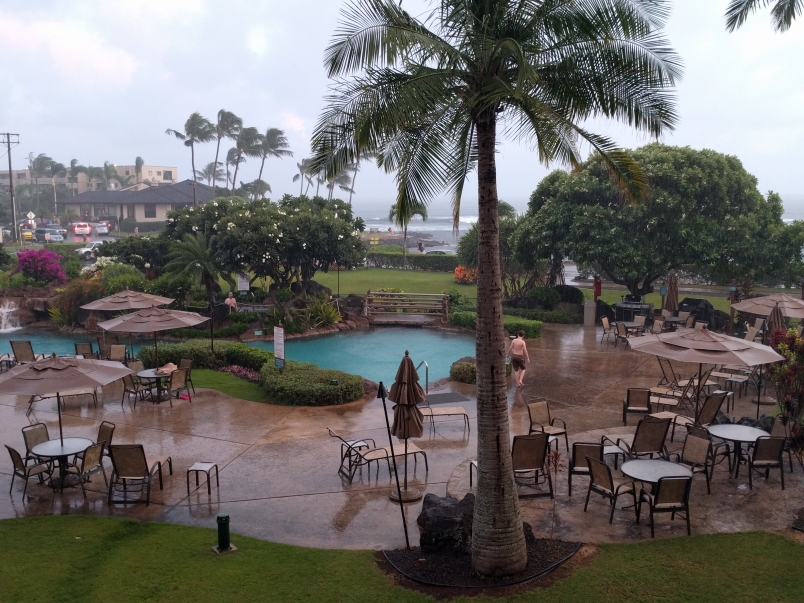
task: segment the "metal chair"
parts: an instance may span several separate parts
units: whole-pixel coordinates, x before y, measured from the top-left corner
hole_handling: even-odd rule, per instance
[[[692,477],[664,477],[659,480],[654,494],[642,489],[637,506],[637,524],[640,518],[642,502],[646,502],[649,507],[651,531],[651,537],[655,538],[655,527],[654,514],[671,512],[671,521],[678,514],[684,513],[684,517],[686,521],[688,535],[691,535],[689,507],[689,497],[691,489]]]
[[[81,454],[80,460],[81,462],[80,467],[74,464],[67,466],[66,472],[77,476],[85,499],[86,499],[86,491],[83,483],[90,481],[92,474],[99,472],[103,474],[105,484],[108,488],[108,481],[102,461],[105,446],[105,442],[101,441],[88,447]]]
[[[623,423],[627,426],[627,413],[639,413],[648,414],[651,410],[650,405],[651,393],[649,389],[645,388],[628,388],[626,397],[623,401]]]
[[[601,344],[604,337],[608,340],[613,330],[611,326],[607,317],[603,316],[601,319],[601,323],[603,326],[603,333],[601,337]]]
[[[562,419],[558,418],[551,418],[548,402],[544,398],[534,402],[528,403],[527,407],[530,423],[529,429],[528,433],[544,433],[549,435],[558,436],[563,435],[565,439],[565,446],[567,451],[569,451],[567,428],[566,422]],[[555,424],[560,421],[561,427]]]
[[[573,475],[577,475],[590,476],[590,469],[587,460],[587,456],[603,462],[604,458],[602,444],[596,443],[575,442],[572,448],[572,452],[568,474],[568,483],[569,497],[572,493],[572,479]]]
[[[140,383],[135,383],[134,379],[132,375],[126,375],[122,378],[124,390],[121,400],[121,406],[123,405],[127,395],[130,399],[132,393],[135,397],[135,408],[137,398],[144,399],[145,392],[150,392],[151,387]]]
[[[176,398],[179,398],[182,391],[186,391],[190,403],[192,403],[192,399],[187,381],[187,376],[188,372],[187,369],[178,369],[170,374],[170,378],[168,386],[169,400],[172,408],[172,396],[175,392]]]
[[[45,358],[46,354],[34,354],[31,341],[10,341],[15,364],[21,364],[32,363]]]
[[[43,423],[37,423],[35,424],[26,426],[22,428],[22,433],[26,449],[26,453],[25,460],[26,464],[30,461],[39,462],[39,458],[32,454],[32,448],[39,444],[50,440],[47,426]]]
[[[109,360],[118,362],[125,363],[127,359],[127,349],[126,345],[118,344],[111,344],[109,351]]]
[[[349,484],[351,484],[358,469],[366,466],[370,474],[371,462],[377,462],[377,476],[379,472],[379,460],[386,460],[389,472],[391,471],[390,462],[391,457],[388,448],[383,448],[369,447],[367,442],[375,443],[372,439],[350,440],[346,440],[331,429],[327,428],[330,436],[338,439],[341,443],[341,456],[338,474],[347,479]]]
[[[636,493],[634,482],[630,478],[620,477],[615,478],[612,474],[610,467],[603,462],[593,457],[587,457],[587,461],[590,471],[590,480],[583,512],[587,511],[589,501],[592,492],[599,494],[610,501],[611,509],[609,523],[613,523],[613,517],[617,501],[620,495],[630,493],[633,498],[635,509],[637,504]]]
[[[192,366],[193,362],[192,359],[182,358],[179,363],[179,369],[187,369],[187,382],[191,387],[194,395],[195,393],[194,386],[192,380]]]
[[[75,354],[82,356],[85,358],[95,358],[96,356],[91,342],[75,342]]]
[[[628,340],[630,336],[625,326],[621,323],[616,323],[615,342],[615,347],[619,341],[624,341],[628,346]]]
[[[116,502],[127,503],[137,503],[144,502],[147,507],[150,503],[150,495],[153,477],[157,473],[159,477],[159,487],[163,490],[163,482],[162,469],[164,464],[168,463],[171,476],[172,474],[172,458],[168,457],[147,458],[142,445],[113,445],[108,448],[113,467],[112,475],[109,479],[108,505]],[[141,492],[144,487],[146,491],[145,501],[127,499],[126,494],[131,491]],[[123,492],[122,499],[113,500],[114,492]],[[138,490],[130,490],[129,486],[133,484]]]
[[[781,488],[785,489],[783,464],[782,455],[784,450],[785,438],[768,436],[764,436],[757,439],[753,447],[753,453],[748,458],[749,489],[753,489],[753,481],[752,477],[754,469],[765,469],[765,479],[768,479],[771,468],[780,468]]]
[[[790,472],[793,473],[792,454],[788,438],[788,427],[781,416],[777,416],[774,422],[770,435],[773,437],[777,437],[784,438],[785,442],[783,449],[783,451],[788,453]]]
[[[622,450],[627,457],[635,459],[647,455],[650,459],[655,454],[662,458],[667,458],[667,450],[665,444],[666,435],[670,426],[670,419],[657,419],[649,416],[644,419],[640,420],[633,436],[620,437],[614,442],[607,435],[602,437],[601,444],[605,445],[607,441]]]
[[[13,470],[11,483],[9,493],[12,493],[14,480],[18,476],[25,480],[25,484],[23,492],[24,497],[27,491],[28,481],[31,477],[35,476],[39,477],[41,483],[45,474],[49,476],[52,470],[48,463],[40,463],[33,465],[26,465],[18,451],[6,445],[5,445],[10,455],[13,466]]]
[[[546,478],[549,490],[549,494],[531,494],[523,496],[529,498],[543,496],[554,498],[553,486],[550,472],[547,467],[547,460],[549,445],[549,436],[545,432],[527,435],[515,436],[512,445],[512,463],[514,478],[526,479],[532,474],[534,486],[539,484],[539,477]]]
[[[714,457],[712,443],[708,437],[694,433],[689,433],[686,438],[681,454],[670,455],[671,461],[673,456],[676,456],[676,462],[686,466],[692,471],[693,475],[703,473],[706,480],[708,494],[711,494],[710,482],[714,466]]]

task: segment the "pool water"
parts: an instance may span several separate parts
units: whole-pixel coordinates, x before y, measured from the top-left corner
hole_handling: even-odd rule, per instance
[[[387,384],[392,383],[405,350],[409,351],[416,366],[423,360],[429,365],[429,382],[448,377],[451,364],[462,357],[475,355],[475,344],[473,335],[449,333],[426,329],[399,327],[384,327],[365,331],[352,331],[326,336],[286,341],[286,359],[312,363],[324,368],[335,369],[359,375],[373,381],[382,381]],[[25,329],[8,333],[0,333],[0,353],[11,353],[10,340],[30,340],[35,354],[55,352],[58,355],[74,354],[74,342],[91,341],[97,348],[96,335],[70,335],[47,331]],[[255,342],[250,344],[273,352],[273,343]],[[135,340],[133,346],[135,354],[143,344],[148,345],[144,340]],[[420,381],[424,386],[425,372],[423,365],[419,370]]]

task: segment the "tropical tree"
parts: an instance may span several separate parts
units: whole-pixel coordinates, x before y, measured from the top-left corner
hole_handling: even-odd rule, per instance
[[[237,149],[233,147],[228,150],[226,158],[226,185],[227,191],[231,182],[233,191],[234,187],[234,181],[230,174],[230,167],[236,168],[240,164],[245,162],[245,158],[241,157],[238,157]]]
[[[72,192],[72,196],[76,196],[77,182],[77,178],[80,173],[84,173],[86,169],[84,166],[80,165],[77,159],[71,159],[69,171]]]
[[[313,135],[314,167],[337,175],[367,150],[379,152],[378,165],[396,175],[399,220],[444,189],[451,193],[456,227],[467,174],[477,168],[479,216],[478,297],[476,339],[477,377],[478,476],[473,525],[472,564],[483,575],[505,575],[520,572],[528,561],[511,464],[510,437],[505,372],[505,344],[502,325],[496,162],[498,129],[533,145],[543,163],[562,161],[574,166],[580,163],[579,140],[599,151],[624,192],[623,199],[638,198],[646,193],[646,180],[636,164],[608,138],[587,131],[581,125],[599,116],[617,120],[657,137],[675,123],[671,87],[679,73],[679,61],[659,31],[667,15],[667,0],[440,0],[422,19],[412,16],[393,0],[355,0],[345,8],[324,60],[335,83]]]
[[[390,207],[388,218],[389,220],[403,229],[403,266],[406,266],[407,240],[407,232],[409,224],[415,216],[420,216],[424,222],[428,219],[428,212],[426,204],[419,202],[414,208],[402,215],[398,210],[398,205],[395,204]]]
[[[221,288],[218,282],[218,277],[223,276],[215,262],[210,246],[208,237],[202,232],[185,235],[182,240],[174,244],[168,256],[170,260],[165,267],[165,271],[170,273],[177,277],[193,276],[199,279],[201,285],[205,287],[208,301],[212,302],[215,294],[220,292]]]
[[[55,177],[60,174],[66,173],[66,167],[64,164],[54,161],[52,161],[49,166],[49,173],[51,180],[51,184],[53,192],[53,207],[54,215],[58,213],[56,188]]]
[[[216,134],[215,127],[206,119],[197,112],[193,112],[185,123],[183,132],[171,129],[166,129],[166,134],[171,135],[182,141],[186,147],[191,148],[191,164],[193,175],[193,206],[197,205],[197,200],[196,183],[197,181],[195,165],[195,145],[201,143],[208,142],[214,139]]]
[[[276,128],[268,128],[266,132],[263,136],[260,144],[261,158],[261,164],[257,180],[261,180],[265,161],[269,157],[275,157],[280,159],[284,157],[292,157],[293,153],[289,150],[290,146],[284,131]]]
[[[109,191],[110,185],[110,180],[116,179],[117,174],[115,165],[109,162],[110,161],[105,161],[102,169],[103,171],[103,181],[105,189]]]
[[[293,182],[300,181],[300,191],[299,196],[306,195],[313,180],[313,178],[309,170],[310,162],[310,158],[302,158],[301,163],[297,163],[298,174],[293,176]],[[302,189],[305,179],[307,182],[307,187],[302,194]]]
[[[804,0],[731,0],[726,11],[726,25],[727,31],[732,32],[741,27],[748,17],[761,7],[763,8],[773,4],[771,11],[772,22],[776,31],[783,32],[789,29],[793,22],[804,10]]]
[[[322,184],[325,180],[328,191],[328,200],[332,200],[336,186],[342,191],[351,193],[351,179],[345,171],[327,178],[326,180],[322,179]],[[352,164],[350,164],[346,169],[350,169]]]
[[[40,210],[39,190],[38,179],[41,177],[49,177],[50,166],[53,161],[53,159],[42,152],[35,158],[31,152],[29,155],[29,168],[34,177],[35,185],[34,189],[36,200],[36,208]]]
[[[237,179],[237,175],[240,164],[246,161],[246,157],[260,157],[262,154],[262,136],[256,128],[250,127],[246,128],[242,128],[235,139],[235,160],[234,164],[235,170],[232,180],[233,186],[233,190]]]
[[[223,138],[228,138],[232,140],[236,140],[237,136],[242,128],[242,119],[231,112],[221,109],[217,115],[217,121],[215,125],[216,151],[214,165],[218,165],[220,145]],[[227,164],[227,189],[228,187],[228,162]]]
[[[142,182],[142,169],[144,165],[144,161],[142,157],[137,156],[135,160],[135,173],[136,183],[138,184]]]
[[[208,185],[212,186],[218,182],[226,180],[226,175],[222,167],[220,162],[216,163],[211,162],[205,166],[203,170],[199,171],[196,171],[196,177],[203,180],[206,180]]]
[[[349,169],[353,173],[351,185],[349,193],[349,198],[348,202],[351,207],[352,201],[352,197],[355,191],[355,182],[358,172],[360,171],[361,161],[369,159],[376,159],[376,154],[368,151],[363,153],[359,160],[355,162],[351,165]]]
[[[100,167],[94,167],[90,165],[86,167],[83,171],[87,175],[88,181],[88,189],[92,191],[92,185],[93,181],[104,180],[104,168]],[[96,184],[96,190],[97,188],[97,182]]]

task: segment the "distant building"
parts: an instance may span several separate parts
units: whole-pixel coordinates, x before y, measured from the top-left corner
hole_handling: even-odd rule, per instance
[[[168,211],[193,205],[193,183],[190,179],[174,184],[149,185],[144,183],[136,184],[121,190],[88,191],[58,202],[60,214],[69,210],[82,219],[90,220],[101,217],[115,216],[119,219],[133,218],[138,222],[151,222],[164,221]],[[199,205],[204,204],[216,197],[214,189],[199,182],[196,184],[197,200]]]
[[[69,195],[77,195],[89,191],[120,190],[126,187],[115,179],[110,179],[107,186],[103,179],[94,177],[90,180],[86,173],[81,172],[71,177],[69,168],[53,177],[43,175],[38,177],[39,186],[46,186],[54,184],[66,186]],[[155,185],[175,184],[178,180],[178,171],[176,167],[143,165],[140,174],[137,173],[134,165],[126,166],[115,166],[115,171],[124,179],[129,178],[128,186],[140,183]],[[37,180],[36,175],[29,169],[12,170],[14,186],[35,184]],[[9,184],[9,176],[8,171],[0,171],[0,188],[7,189]]]

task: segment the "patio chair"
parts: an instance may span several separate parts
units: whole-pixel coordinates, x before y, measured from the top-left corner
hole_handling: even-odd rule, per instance
[[[347,479],[351,484],[358,469],[366,466],[370,475],[371,462],[377,462],[377,477],[379,472],[379,460],[385,460],[390,474],[391,469],[390,464],[391,457],[388,448],[368,447],[368,441],[374,443],[372,439],[346,440],[331,429],[327,428],[330,437],[337,438],[341,443],[341,456],[338,474]]]
[[[630,478],[622,477],[614,477],[610,467],[603,462],[593,457],[587,457],[587,461],[590,471],[590,480],[583,512],[587,511],[589,501],[592,492],[599,494],[610,501],[611,509],[609,523],[613,523],[613,517],[617,501],[620,495],[630,493],[633,498],[635,509],[637,504],[636,493],[634,482]]]
[[[695,323],[696,319],[694,315],[691,314],[686,317],[686,321],[684,327],[685,328],[690,329],[694,328]]]
[[[658,481],[655,492],[651,493],[643,489],[640,495],[637,507],[637,524],[639,520],[643,501],[648,504],[650,515],[651,537],[655,538],[655,524],[654,515],[658,513],[671,513],[671,520],[675,518],[675,515],[683,512],[683,516],[686,521],[688,535],[691,535],[689,505],[689,497],[691,489],[692,477],[664,477]]]
[[[163,489],[163,481],[162,470],[164,464],[168,464],[170,473],[172,476],[172,460],[170,456],[164,457],[147,458],[142,445],[136,444],[132,445],[109,445],[109,454],[113,467],[112,474],[108,481],[108,504],[117,503],[137,503],[144,502],[147,507],[150,503],[150,496],[153,477],[158,473],[160,490]],[[132,481],[134,486],[147,489],[145,501],[140,500],[130,500],[125,497]],[[114,500],[113,496],[115,492],[123,492],[123,498]]]
[[[89,482],[92,474],[99,472],[103,474],[105,484],[108,489],[108,481],[102,461],[105,444],[105,442],[101,441],[88,447],[81,453],[80,462],[80,466],[76,464],[70,465],[66,468],[66,472],[77,476],[80,485],[85,499],[86,499],[86,491],[84,485],[85,482]]]
[[[694,402],[693,395],[695,386],[693,380],[686,380],[684,387],[675,389],[658,387],[650,388],[651,395],[651,402],[659,408],[675,408],[680,406],[684,408],[694,408]],[[673,419],[675,414],[668,411],[662,411],[651,414],[656,418],[668,418]]]
[[[21,364],[32,363],[45,358],[46,354],[34,354],[31,342],[29,341],[10,341],[15,364]]]
[[[714,455],[711,440],[705,435],[691,432],[687,436],[680,454],[674,453],[670,455],[669,460],[673,460],[675,456],[675,461],[687,467],[692,471],[693,475],[703,473],[706,480],[708,494],[711,494],[710,482],[714,466]]]
[[[618,438],[615,443],[610,437],[604,435],[600,442],[605,446],[607,441],[622,450],[625,456],[634,459],[647,455],[650,459],[655,454],[662,458],[667,458],[667,450],[665,444],[666,435],[670,425],[671,419],[659,419],[649,416],[639,421],[633,436],[625,436]]]
[[[686,320],[691,314],[690,312],[686,311],[679,311],[677,315],[679,317],[678,318]]]
[[[522,498],[531,498],[545,496],[554,497],[552,481],[547,462],[549,443],[549,436],[545,432],[527,435],[515,436],[512,445],[512,463],[514,478],[527,479],[532,474],[534,486],[538,485],[540,476],[548,485],[549,492],[546,494],[538,493],[519,496]]]
[[[604,337],[608,340],[613,330],[611,326],[607,317],[601,317],[601,322],[603,326],[603,333],[601,337],[601,344]]]
[[[112,443],[114,431],[116,427],[115,424],[104,420],[99,427],[96,443],[103,443],[103,445],[101,461],[103,456],[109,456],[109,447]],[[78,461],[82,459],[84,452],[82,451],[75,455],[73,464],[78,464]]]
[[[41,484],[44,475],[50,475],[52,470],[49,464],[45,463],[39,463],[32,465],[26,465],[18,451],[6,445],[5,445],[10,455],[13,466],[12,478],[9,493],[12,493],[14,480],[18,476],[25,480],[25,484],[23,492],[23,498],[27,491],[28,481],[31,477],[35,476],[39,477]]]
[[[708,427],[715,419],[724,401],[729,394],[729,392],[718,390],[707,396],[695,419],[679,414],[674,417],[671,435],[671,443],[673,440],[675,428],[678,425],[688,426],[695,425],[703,427]]]
[[[759,330],[753,327],[748,327],[745,332],[744,339],[748,341],[754,341],[758,334]]]
[[[114,361],[118,362],[125,363],[127,359],[127,346],[120,344],[111,344],[108,357],[110,361]]]
[[[786,439],[780,437],[764,436],[757,439],[753,447],[752,453],[748,457],[748,467],[749,489],[753,489],[753,471],[756,469],[765,470],[765,479],[768,479],[771,468],[780,468],[781,486],[782,490],[785,490],[783,461],[782,456]]]
[[[171,373],[167,389],[169,394],[170,404],[172,408],[172,396],[174,393],[177,399],[179,398],[182,391],[186,391],[190,403],[192,403],[192,399],[189,386],[187,382],[188,369],[178,369]]]
[[[656,356],[663,376],[657,384],[657,387],[665,386],[671,389],[677,389],[679,377],[675,372],[669,360]]]
[[[99,351],[98,352],[98,359],[108,360],[111,355],[111,349],[112,343],[105,342],[99,339],[98,344]]]
[[[97,337],[97,341],[100,346],[101,342],[110,345],[119,344],[119,335],[106,333],[104,337]]]
[[[708,323],[706,322],[695,322],[694,327],[695,330],[704,330],[708,328]]]
[[[131,400],[131,395],[135,395],[135,407],[137,397],[144,400],[145,394],[151,390],[150,386],[135,382],[132,375],[126,375],[122,378],[124,391],[121,400],[121,406],[123,405],[126,399],[126,395]]]
[[[42,462],[37,456],[32,453],[32,448],[41,443],[46,442],[50,439],[47,426],[43,423],[38,423],[26,426],[22,428],[22,433],[26,449],[26,455],[24,459],[24,464],[28,465],[29,463],[38,464]],[[52,461],[46,461],[44,464],[52,467]]]
[[[804,325],[800,324],[796,327],[796,333],[799,338],[802,336],[802,332],[804,332]]]
[[[733,392],[736,386],[738,393],[741,397],[748,394],[748,386],[755,381],[759,366],[754,366],[749,372],[740,372],[734,373],[725,379],[724,384],[724,387],[728,390]]]
[[[770,435],[773,437],[777,437],[784,438],[785,442],[783,449],[783,451],[788,453],[790,472],[793,473],[792,454],[788,438],[789,434],[788,431],[788,427],[781,416],[777,416],[774,422]]]
[[[75,354],[82,356],[85,358],[95,358],[96,356],[94,352],[92,342],[75,342]]]
[[[179,363],[179,369],[187,369],[187,382],[191,387],[194,395],[195,391],[192,381],[192,366],[193,362],[192,359],[182,358]]]
[[[629,330],[630,334],[638,336],[644,333],[646,318],[644,315],[635,315],[633,322],[637,323],[638,326]]]
[[[558,436],[563,435],[565,439],[565,448],[569,452],[567,429],[566,423],[563,419],[551,417],[549,406],[548,402],[544,399],[541,399],[527,404],[527,407],[530,423],[528,434],[543,433],[554,436]],[[557,422],[562,425],[556,426]]]
[[[672,317],[673,315],[673,313],[671,311],[664,309],[661,310],[661,315],[664,317]]]
[[[628,346],[628,340],[630,336],[628,331],[625,326],[621,323],[616,323],[615,340],[615,347],[619,341],[624,341]]]
[[[657,320],[659,319],[653,321],[653,323],[651,327],[651,334],[660,334],[664,329],[664,324],[665,324],[663,320]]]
[[[651,410],[650,406],[651,394],[650,389],[644,388],[628,388],[626,397],[623,401],[623,424],[627,426],[627,417],[628,413],[639,413],[648,414]]]
[[[590,476],[590,469],[586,458],[589,457],[604,462],[603,447],[600,443],[576,442],[573,444],[568,473],[568,485],[569,497],[572,493],[572,479],[573,475],[577,475]]]

